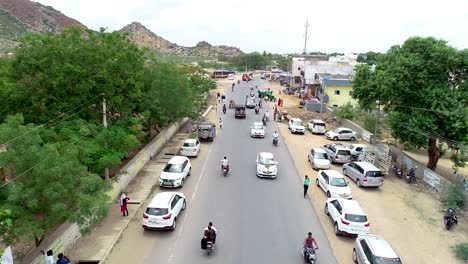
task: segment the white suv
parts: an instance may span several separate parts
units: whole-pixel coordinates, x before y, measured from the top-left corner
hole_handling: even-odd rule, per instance
[[[288,124],[288,128],[291,132],[292,133],[299,133],[303,134],[305,133],[305,129],[304,124],[301,119],[297,118],[291,118]]]
[[[155,195],[147,207],[145,212],[143,215],[143,221],[142,225],[145,230],[150,229],[165,229],[176,230],[176,222],[179,215],[186,207],[186,202],[184,194],[177,192],[163,192]]]
[[[316,185],[322,188],[326,194],[328,198],[337,198],[352,199],[352,193],[350,188],[346,180],[342,174],[334,170],[320,170],[317,175]]]
[[[324,209],[325,214],[330,216],[334,223],[334,231],[337,236],[346,234],[351,235],[356,235],[369,233],[369,228],[370,224],[366,215],[358,203],[354,200],[347,200],[336,198],[329,198],[326,203]]]
[[[186,177],[190,175],[191,169],[191,165],[190,161],[187,157],[181,156],[173,156],[168,162],[164,168],[160,176],[159,183],[160,187],[183,187]]]

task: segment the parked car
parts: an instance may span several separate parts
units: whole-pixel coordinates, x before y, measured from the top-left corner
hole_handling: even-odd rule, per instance
[[[177,219],[179,215],[186,207],[186,202],[184,194],[177,192],[162,192],[155,195],[150,202],[147,207],[143,215],[143,221],[142,225],[145,230],[152,229],[165,229],[176,230],[176,225]]]
[[[246,108],[243,106],[236,106],[235,109],[235,118],[244,118],[245,120],[246,116],[246,110],[245,112]]]
[[[301,119],[297,118],[291,118],[289,121],[288,125],[288,129],[292,132],[290,133],[300,133],[304,134],[305,130],[304,125]]]
[[[159,181],[159,185],[162,187],[183,187],[186,177],[190,175],[191,171],[191,165],[190,161],[187,157],[181,156],[174,156],[169,160],[161,173]]]
[[[251,109],[255,108],[256,104],[255,99],[251,97],[250,97],[246,99],[245,106],[247,108],[251,108]]]
[[[251,127],[250,133],[251,137],[260,137],[264,138],[265,136],[265,132],[263,124],[260,122],[254,122],[252,126]]]
[[[364,144],[352,144],[350,145],[349,146],[349,150],[350,148],[351,155],[358,156],[363,153],[364,149],[368,146]]]
[[[326,215],[330,216],[334,224],[334,231],[336,236],[343,235],[356,235],[369,233],[369,228],[370,224],[366,215],[356,200],[348,200],[336,198],[328,198],[324,210]]]
[[[248,75],[250,74],[244,73],[242,76],[242,80],[245,81],[250,81],[251,79],[252,78]]]
[[[198,154],[200,150],[200,143],[198,139],[186,139],[183,144],[180,150],[180,155],[185,156],[194,156],[194,157],[198,156]]]
[[[355,141],[357,137],[356,134],[356,132],[348,128],[345,128],[342,127],[338,128],[334,129],[336,130],[326,132],[325,135],[327,139],[330,139],[335,141],[340,140],[348,140]]]
[[[326,125],[324,121],[317,119],[313,119],[308,122],[308,128],[311,133],[316,134],[325,134],[326,132]]]
[[[331,162],[336,163],[346,163],[351,161],[351,153],[349,149],[345,146],[339,143],[330,143],[332,144],[327,144],[321,147],[328,155],[330,159]]]
[[[320,148],[313,148],[309,151],[308,158],[308,159],[314,169],[329,169],[331,166],[330,158],[326,152],[326,151]]]
[[[347,182],[342,174],[334,170],[321,170],[317,173],[316,184],[317,186],[322,188],[326,194],[328,198],[337,198],[352,199],[352,193],[350,188]]]
[[[355,182],[358,187],[366,186],[373,187],[378,187],[382,185],[384,180],[384,174],[376,167],[372,164],[368,162],[351,162],[343,165],[343,174],[351,178]]]
[[[198,127],[198,138],[201,142],[201,140],[206,140],[213,141],[215,136],[216,136],[216,127],[214,123],[210,122],[202,122]]]
[[[382,237],[370,234],[361,234],[355,239],[354,246],[352,256],[354,263],[363,264],[373,263],[392,264],[403,264],[400,258],[398,255],[388,242],[384,239]]]
[[[257,155],[256,164],[256,173],[258,177],[275,178],[277,177],[277,166],[278,162],[276,162],[272,153],[266,152],[261,152]]]

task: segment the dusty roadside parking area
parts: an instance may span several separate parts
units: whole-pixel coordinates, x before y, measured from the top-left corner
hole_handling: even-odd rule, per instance
[[[359,188],[348,177],[353,194],[353,199],[359,202],[361,206],[367,214],[370,221],[370,229],[372,234],[380,235],[390,242],[402,259],[403,263],[463,263],[456,259],[451,251],[450,246],[468,241],[468,222],[463,218],[454,229],[450,231],[445,230],[442,220],[441,203],[430,194],[410,186],[405,182],[391,175],[385,177],[383,188]],[[294,135],[289,132],[286,121],[278,124],[283,140],[280,144],[287,144],[301,178],[306,174],[312,179],[312,183],[315,183],[317,172],[312,169],[307,159],[307,152],[314,147],[319,147],[331,142],[321,135],[312,135],[309,131],[304,135]],[[310,188],[309,196],[329,239],[337,259],[341,263],[352,263],[352,251],[354,239],[349,237],[338,237],[334,235],[332,221],[323,213],[326,197],[324,192],[313,184]],[[285,100],[285,108],[290,104],[297,105],[297,100],[284,95],[278,96]],[[342,165],[333,165],[332,169],[342,172]],[[340,142],[348,145],[352,142]],[[267,85],[268,88],[274,85]]]

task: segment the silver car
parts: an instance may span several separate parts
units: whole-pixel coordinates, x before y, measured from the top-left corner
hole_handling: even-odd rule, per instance
[[[368,162],[351,162],[343,165],[343,174],[349,177],[355,181],[358,187],[366,186],[373,187],[378,187],[382,185],[384,180],[383,176],[384,176],[382,172],[376,167],[372,164]]]
[[[334,129],[336,130],[326,132],[325,135],[327,139],[330,139],[335,141],[340,140],[348,140],[355,141],[357,138],[356,132],[348,128],[341,127],[339,128]]]
[[[338,143],[330,143],[332,144],[327,144],[321,147],[328,155],[332,163],[346,163],[351,161],[351,153],[348,147]]]
[[[354,243],[353,253],[352,256],[354,263],[362,264],[375,263],[383,263],[400,264],[402,263],[400,258],[398,255],[386,240],[379,236],[368,234],[360,234],[356,239]]]

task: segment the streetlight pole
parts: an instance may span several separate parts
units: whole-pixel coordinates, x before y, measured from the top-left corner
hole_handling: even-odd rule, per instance
[[[104,128],[107,128],[107,124],[106,107],[106,100],[105,93],[100,94],[103,96],[102,110],[103,112],[103,124]],[[108,179],[109,179],[109,168],[106,167],[105,170],[105,178]]]
[[[378,130],[380,115],[380,103],[381,102],[377,101],[377,108],[378,106],[377,112],[375,128],[374,132],[374,136],[373,145],[375,146],[377,143],[378,134]]]

